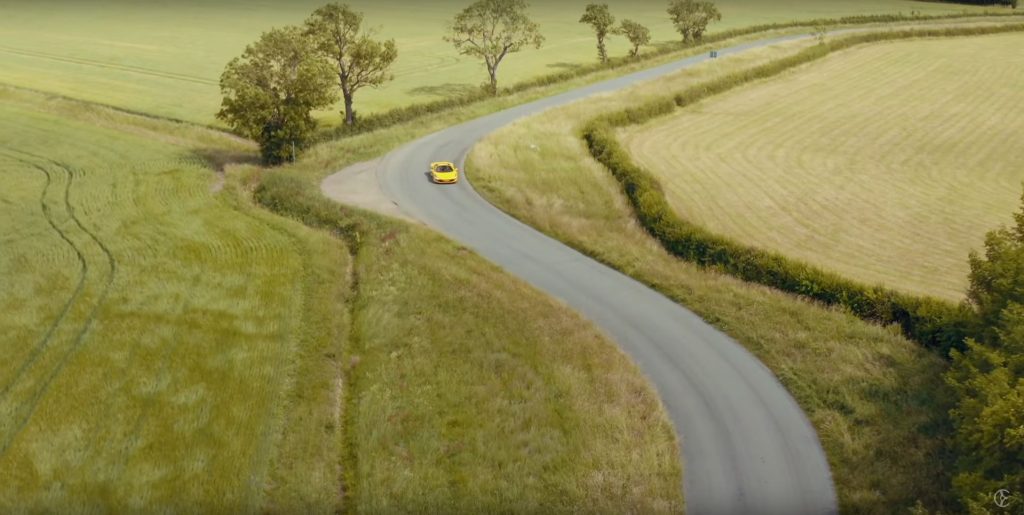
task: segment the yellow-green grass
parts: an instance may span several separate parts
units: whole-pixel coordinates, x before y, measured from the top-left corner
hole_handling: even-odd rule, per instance
[[[660,290],[734,337],[763,361],[789,389],[815,426],[831,467],[842,511],[892,513],[914,505],[918,499],[930,509],[956,509],[949,497],[948,463],[944,461],[948,394],[940,376],[947,365],[939,358],[899,335],[897,330],[870,325],[849,314],[699,268],[670,256],[636,222],[616,180],[591,158],[579,136],[580,125],[597,115],[617,110],[726,73],[791,54],[814,42],[797,42],[728,57],[618,93],[586,100],[522,120],[489,136],[473,149],[465,173],[488,199],[512,215]]]
[[[353,330],[346,356],[348,391],[346,407],[347,505],[365,512],[574,512],[584,509],[612,512],[678,512],[682,510],[681,471],[676,435],[654,390],[626,356],[579,315],[509,275],[467,249],[421,227],[346,208],[324,198],[318,190],[320,169],[315,161],[302,161],[280,170],[235,169],[258,183],[257,197],[263,205],[316,226],[344,232],[355,249],[354,276],[357,287],[352,306]]]
[[[126,510],[245,509],[277,512],[415,510],[572,511],[586,506],[621,511],[679,512],[682,506],[678,443],[655,393],[628,359],[580,317],[453,243],[422,229],[335,207],[340,221],[359,223],[355,259],[348,259],[343,243],[248,206],[245,191],[265,172],[250,166],[226,165],[227,187],[219,196],[209,193],[217,179],[194,155],[203,155],[213,166],[251,158],[253,147],[222,134],[13,90],[2,90],[3,134],[21,149],[34,148],[58,161],[76,162],[84,172],[72,193],[72,207],[81,204],[77,194],[106,199],[102,220],[86,219],[118,259],[116,294],[98,311],[96,327],[113,328],[89,337],[54,382],[62,388],[43,397],[47,418],[34,417],[0,461],[0,505],[6,510]],[[27,261],[23,254],[50,252],[61,243],[44,239],[39,189],[30,188],[20,161],[5,160],[0,170],[17,186],[0,198],[0,208],[27,231],[5,239],[0,265],[3,276],[40,282],[74,266],[66,257]],[[47,290],[21,288],[0,298],[7,304],[32,303],[41,312],[11,318],[12,331],[54,316],[53,299],[70,292],[63,282]],[[246,452],[266,441],[260,427],[279,431],[263,463]],[[146,262],[128,252],[137,232],[146,234]],[[0,338],[5,354],[24,352],[22,337]],[[175,195],[148,182],[187,186],[190,195]],[[251,406],[275,400],[268,417]],[[186,285],[173,279],[181,268],[192,273]],[[155,157],[173,163],[180,171],[150,163]],[[187,345],[194,353],[183,355],[171,344]],[[2,408],[17,412],[20,403],[6,401]],[[317,198],[316,182],[304,183]]]
[[[1024,36],[1009,34],[966,38],[885,43],[842,52],[768,81],[722,95],[621,133],[635,161],[658,177],[673,208],[682,216],[722,235],[809,262],[860,281],[955,300],[963,299],[967,283],[967,253],[982,247],[985,231],[1010,221],[1024,178],[1024,148],[1017,144],[1024,125],[1024,53],[1020,52]]]
[[[330,512],[340,503],[341,432],[337,383],[345,318],[336,316],[340,296],[347,288],[348,252],[332,238],[249,207],[232,185],[217,195],[215,174],[197,154],[218,157],[251,152],[251,146],[224,136],[166,123],[163,132],[156,122],[9,90],[0,90],[0,279],[0,354],[0,511],[255,511],[270,507],[302,509],[311,502]]]
[[[361,297],[353,318],[356,334],[351,356],[356,397],[349,405],[349,443],[355,456],[353,505],[368,513],[417,512],[458,513],[569,513],[583,509],[612,513],[665,513],[682,511],[680,460],[674,431],[653,389],[626,356],[577,314],[451,241],[416,226],[368,218],[363,225],[358,265]]]
[[[109,0],[59,3],[9,0],[0,5],[0,81],[7,83],[153,114],[202,123],[212,123],[220,102],[218,82],[223,66],[268,28],[299,23],[326,0],[277,1],[256,4],[229,0],[172,2]],[[380,36],[396,38],[400,55],[393,69],[396,80],[377,90],[366,89],[358,94],[356,109],[363,114],[464,93],[487,80],[482,63],[462,56],[441,39],[446,24],[469,0],[414,2],[407,0],[357,0],[349,3],[366,14],[366,24],[379,28]],[[500,80],[506,85],[596,60],[595,42],[588,26],[578,23],[585,1],[534,1],[531,11],[548,40],[541,50],[528,50],[509,56],[500,68]],[[723,21],[712,26],[710,33],[757,24],[849,15],[921,12],[927,14],[978,12],[985,8],[904,0],[720,0]],[[614,14],[650,25],[655,41],[672,41],[678,38],[665,13],[666,0],[609,1]],[[609,41],[611,55],[625,55],[628,45],[622,37],[612,37]],[[336,113],[324,113],[328,122],[338,122]]]

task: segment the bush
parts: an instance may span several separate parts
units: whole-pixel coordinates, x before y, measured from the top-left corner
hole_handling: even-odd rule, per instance
[[[352,216],[345,216],[345,208],[323,196],[313,183],[296,175],[283,170],[271,172],[262,178],[254,193],[254,197],[258,204],[277,214],[297,220],[308,226],[329,230],[346,241],[352,251],[357,248],[359,227]]]

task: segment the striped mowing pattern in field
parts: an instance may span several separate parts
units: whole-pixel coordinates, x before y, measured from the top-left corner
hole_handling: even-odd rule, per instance
[[[155,510],[254,511],[260,508],[280,434],[302,303],[302,260],[296,239],[278,220],[235,208],[227,197],[210,195],[211,172],[183,150],[0,101],[0,312],[0,506],[0,510]]]
[[[844,52],[774,80],[723,95],[647,125],[625,131],[624,140],[639,163],[659,177],[674,208],[684,217],[737,240],[785,253],[859,280],[952,299],[961,299],[967,284],[967,252],[981,248],[985,232],[1009,221],[1019,199],[1024,171],[1024,148],[1017,144],[1024,125],[1024,52],[1020,52],[1024,38],[1015,34],[973,38],[890,43]]]

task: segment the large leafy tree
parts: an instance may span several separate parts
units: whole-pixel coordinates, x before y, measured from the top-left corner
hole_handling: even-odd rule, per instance
[[[635,57],[638,55],[640,47],[650,44],[651,38],[650,30],[645,26],[639,23],[629,19],[623,19],[616,31],[616,32],[625,36],[629,41],[631,45],[630,56]]]
[[[456,15],[449,28],[449,34],[443,38],[452,44],[461,54],[483,59],[489,76],[489,90],[492,94],[497,93],[497,78],[498,68],[504,58],[509,54],[518,52],[528,45],[539,49],[545,38],[540,34],[538,24],[531,20],[526,12],[528,5],[525,0],[478,0]]]
[[[599,60],[603,63],[607,63],[608,57],[605,42],[606,37],[610,34],[615,23],[615,17],[611,14],[607,4],[597,4],[591,3],[586,6],[584,13],[578,22],[591,25],[596,35]]]
[[[973,513],[984,513],[997,507],[993,503],[993,493],[1003,488],[1013,494],[1006,509],[1015,512],[1024,506],[1024,211],[1015,215],[1015,226],[994,231],[987,235],[985,256],[972,254],[969,297],[985,327],[979,340],[969,340],[965,352],[952,351],[953,365],[945,378],[957,394],[957,406],[951,413],[956,429],[958,460],[954,486],[966,508]]]
[[[700,40],[711,22],[721,20],[721,14],[715,5],[711,1],[691,0],[671,0],[667,11],[678,32],[682,35],[685,42],[690,42]]]
[[[350,125],[355,123],[354,98],[357,91],[366,86],[377,87],[394,78],[389,71],[398,54],[394,39],[382,41],[373,39],[372,34],[362,28],[363,14],[355,11],[345,4],[331,3],[318,8],[305,22],[305,32],[312,40],[317,51],[333,63],[344,102],[344,111],[345,123]]]
[[[220,85],[223,96],[222,107],[217,116],[238,132],[256,140],[259,144],[264,162],[268,164],[278,164],[293,156],[296,148],[304,148],[317,123],[310,112],[332,105],[337,100],[333,86],[333,72],[330,64],[318,56],[299,28],[288,27],[263,33],[257,42],[248,46],[240,57],[232,59],[227,65],[220,79]]]
[[[992,231],[986,236],[984,257],[973,252],[970,257],[971,285],[968,291],[968,298],[977,310],[982,322],[986,327],[993,328],[998,326],[1002,311],[1011,303],[1024,304],[1024,210],[1014,214],[1015,226]]]

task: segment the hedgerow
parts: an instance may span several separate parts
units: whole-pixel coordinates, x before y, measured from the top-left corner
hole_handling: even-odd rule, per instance
[[[916,296],[877,286],[869,286],[776,253],[752,247],[710,232],[678,216],[668,203],[660,185],[653,175],[634,163],[615,137],[616,128],[645,122],[706,98],[752,81],[767,78],[840,50],[867,43],[912,38],[965,36],[1024,31],[1024,24],[996,26],[887,31],[852,35],[808,48],[792,56],[731,74],[642,104],[594,118],[584,125],[581,134],[592,156],[610,170],[622,187],[641,225],[673,255],[700,265],[714,268],[742,279],[810,298],[831,305],[842,306],[864,319],[885,324],[897,324],[908,338],[947,354],[953,348],[962,348],[964,339],[975,334],[978,326],[974,312],[967,304],[954,304],[934,298]]]

